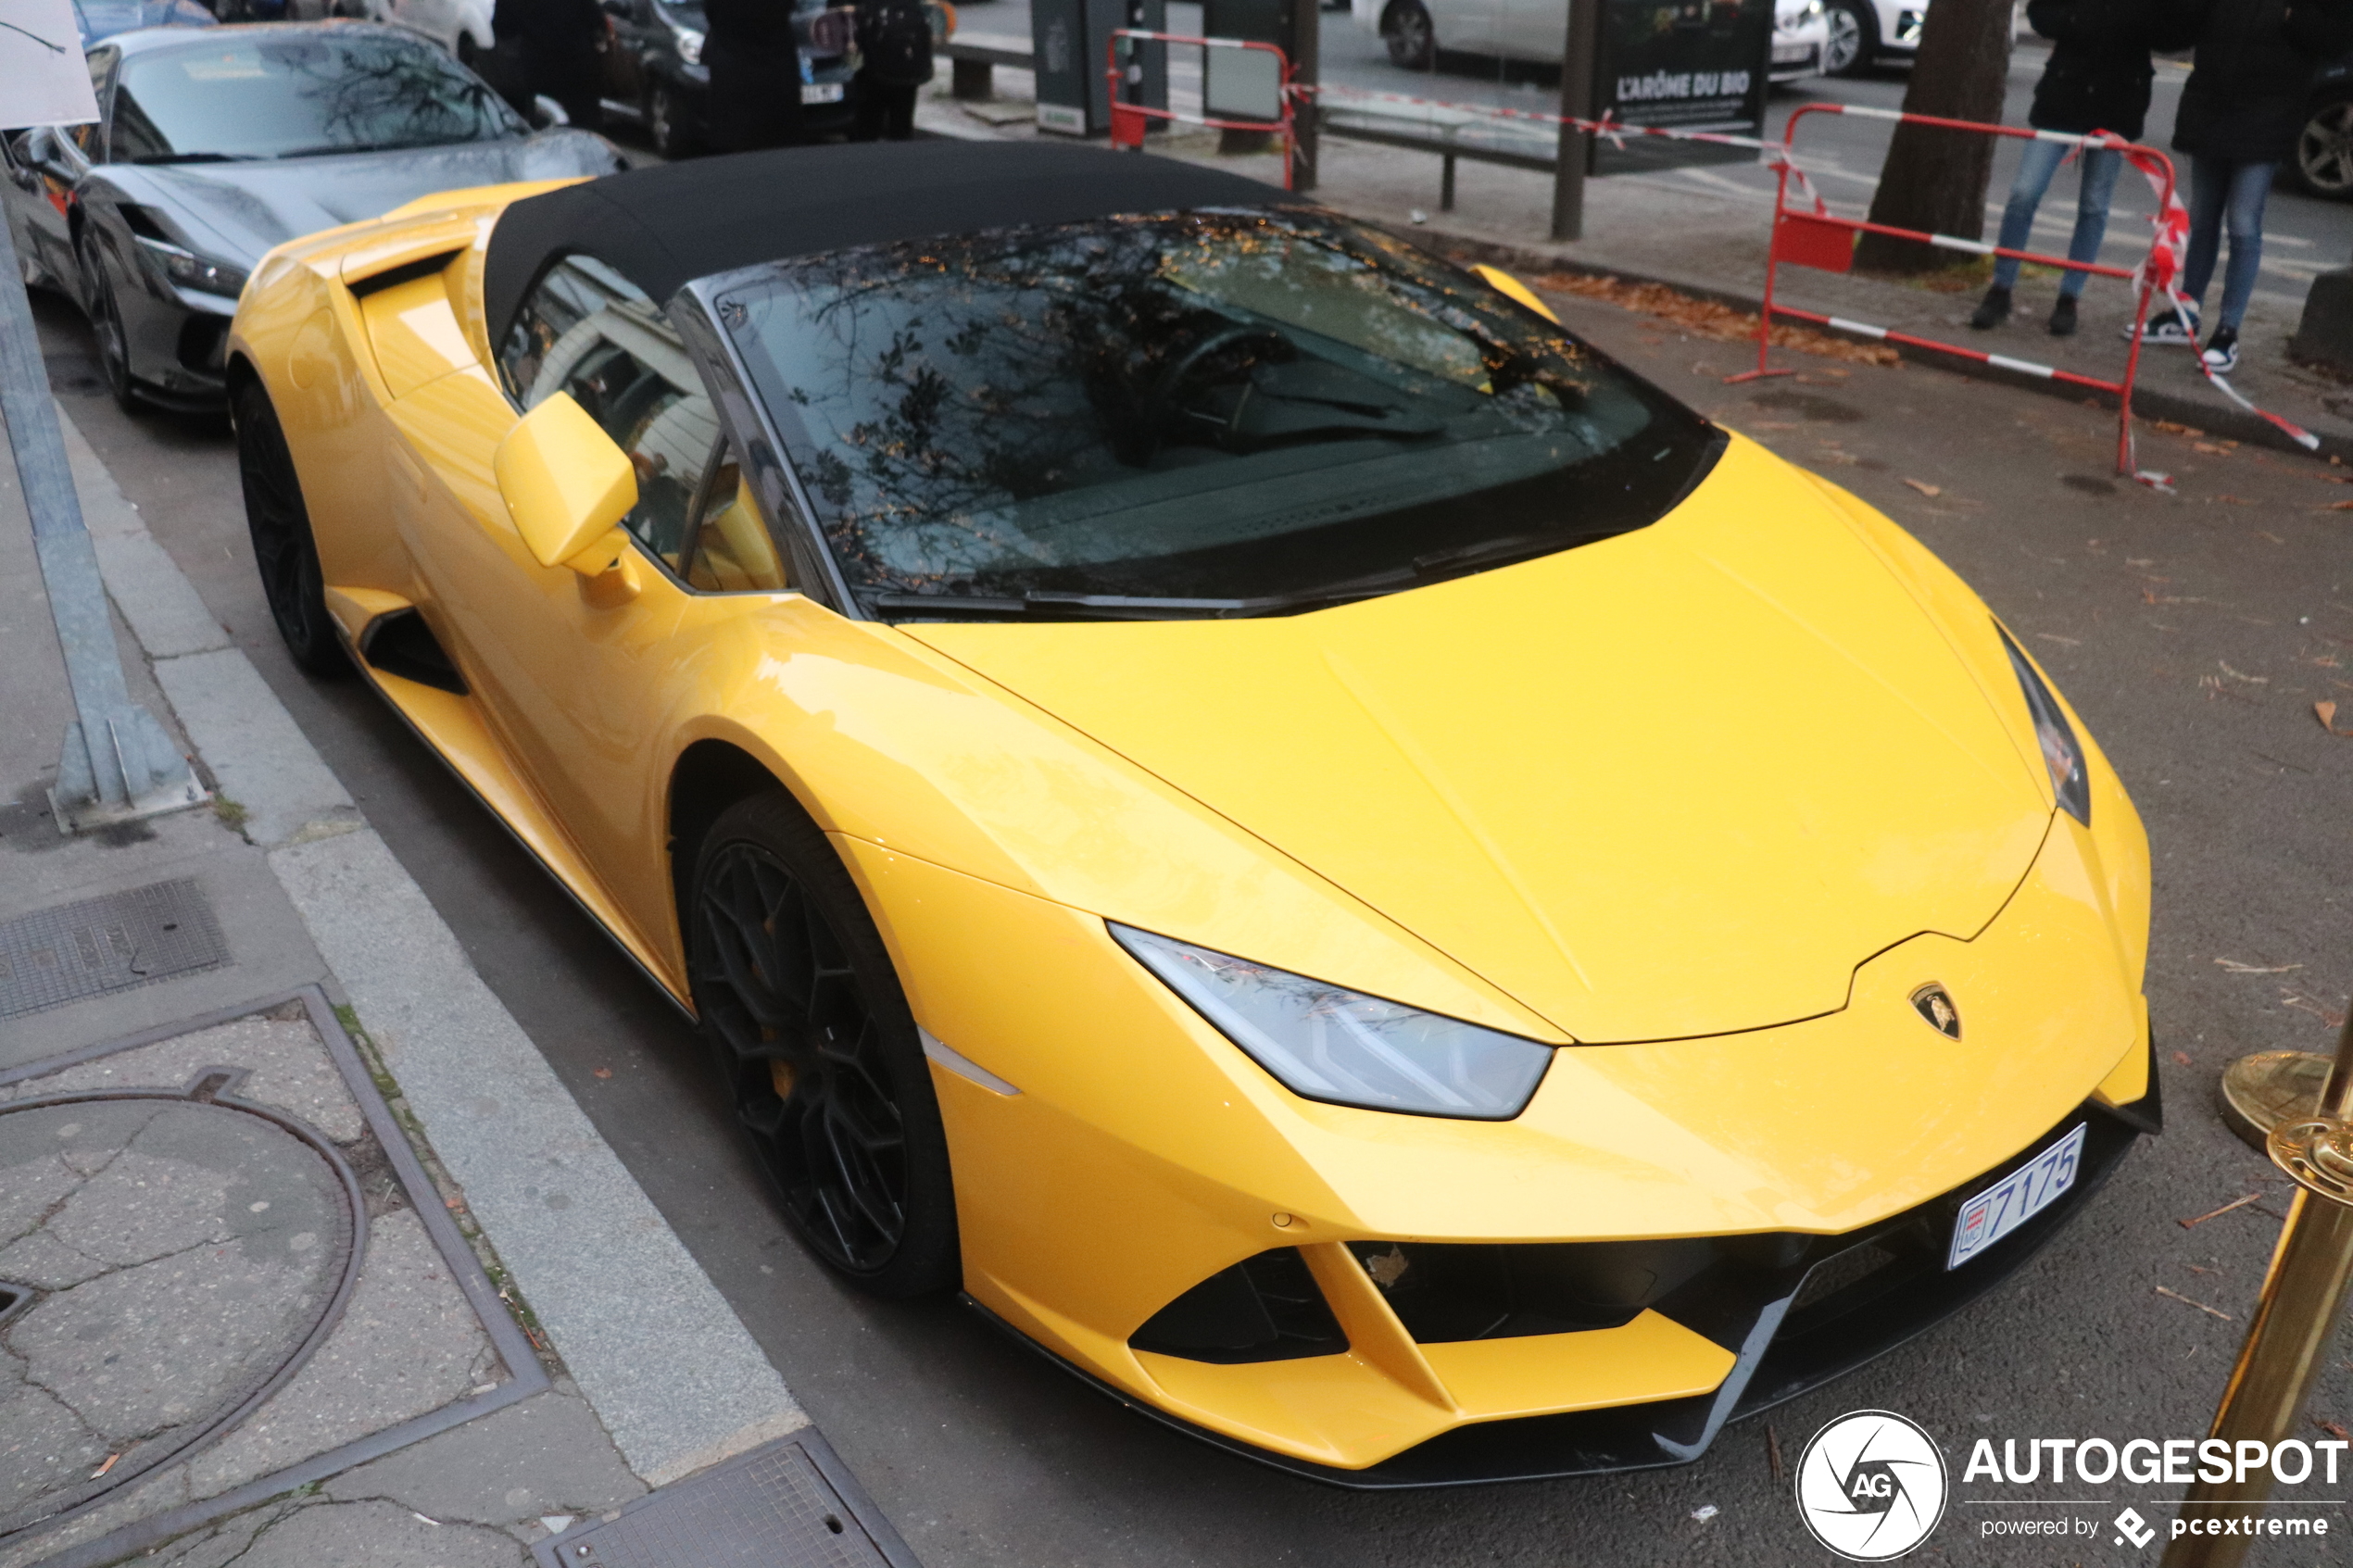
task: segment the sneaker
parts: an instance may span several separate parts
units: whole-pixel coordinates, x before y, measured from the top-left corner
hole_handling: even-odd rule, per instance
[[[2048,330],[2051,335],[2057,337],[2072,336],[2078,330],[2078,302],[2073,295],[2062,295],[2056,303],[2048,323]]]
[[[2239,363],[2238,333],[2234,328],[2225,325],[2215,330],[2201,355],[2201,360],[2208,370],[2216,375],[2224,375],[2234,371]]]
[[[2144,341],[2148,344],[2195,346],[2196,340],[2197,315],[2194,307],[2186,315],[2176,308],[2169,308],[2148,320],[2144,332]],[[2129,341],[2133,331],[2128,323],[2122,333]]]
[[[1969,321],[1970,328],[1982,331],[1991,330],[2004,324],[2011,313],[2012,298],[2011,290],[1996,285],[1991,287]]]

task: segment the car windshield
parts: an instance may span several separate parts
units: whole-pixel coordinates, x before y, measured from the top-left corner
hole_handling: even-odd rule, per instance
[[[115,99],[112,148],[116,160],[144,163],[299,157],[466,143],[523,133],[525,126],[481,81],[428,44],[386,32],[336,29],[274,36],[242,30],[185,48],[135,53],[124,58]]]
[[[1385,593],[1623,533],[1659,518],[1706,471],[1724,438],[1702,419],[1477,279],[1375,231],[1322,214],[1228,210],[1125,219],[866,248],[750,269],[712,282],[719,318],[740,347],[850,590],[882,618],[1258,615]]]

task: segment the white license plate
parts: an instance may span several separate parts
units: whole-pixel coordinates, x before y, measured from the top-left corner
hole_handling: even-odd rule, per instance
[[[1776,45],[1772,52],[1772,63],[1784,64],[1810,61],[1814,56],[1814,46],[1810,44],[1795,44],[1792,45]]]
[[[1963,1202],[1956,1224],[1946,1267],[1957,1269],[2017,1229],[2070,1189],[2078,1172],[2086,1127],[2079,1123],[2066,1136],[1988,1189]]]
[[[845,83],[835,82],[831,83],[804,83],[801,88],[801,101],[804,105],[837,103],[843,100],[845,93]]]

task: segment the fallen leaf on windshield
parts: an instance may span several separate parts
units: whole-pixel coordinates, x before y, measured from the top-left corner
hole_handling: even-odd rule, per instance
[[[1911,478],[1906,478],[1902,482],[1926,497],[1934,498],[1942,494],[1942,487]]]

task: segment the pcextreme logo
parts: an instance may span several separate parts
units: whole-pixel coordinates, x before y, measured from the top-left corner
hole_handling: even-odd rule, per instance
[[[1795,1494],[1800,1514],[1809,1532],[1828,1549],[1853,1562],[1887,1562],[1909,1552],[1929,1536],[1944,1513],[1948,1474],[1938,1445],[1914,1422],[1887,1411],[1864,1411],[1845,1414],[1823,1426],[1807,1444],[1796,1467]]]

